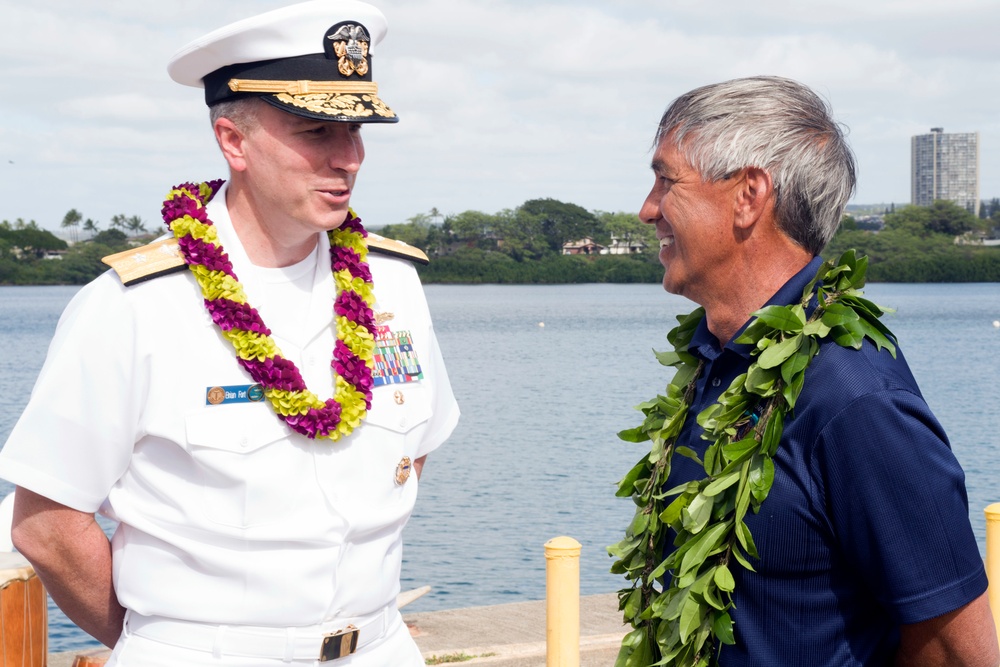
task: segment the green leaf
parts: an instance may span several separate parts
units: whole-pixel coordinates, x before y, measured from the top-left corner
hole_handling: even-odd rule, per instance
[[[773,460],[769,457],[758,457],[754,458],[750,471],[749,478],[751,492],[755,500],[759,503],[766,499],[774,480],[774,465]]]
[[[864,331],[858,321],[853,321],[831,328],[831,336],[835,342],[844,347],[851,347],[859,350],[864,338]]]
[[[822,322],[822,320],[814,320],[807,323],[804,327],[802,333],[806,336],[816,336],[820,338],[826,337],[830,331],[830,327]]]
[[[726,608],[726,604],[720,597],[717,592],[717,586],[707,586],[703,594],[703,599],[712,607],[720,611],[724,610]]]
[[[789,410],[793,409],[804,385],[805,373],[801,373],[793,377],[793,380],[782,389],[782,393]]]
[[[763,450],[767,452],[768,456],[774,456],[777,450],[783,431],[783,412],[780,410],[774,410],[770,414],[764,429],[764,433],[761,442]]]
[[[659,517],[662,522],[672,527],[678,527],[682,515],[682,511],[689,503],[692,497],[688,494],[682,494],[673,501],[661,512]]]
[[[703,465],[702,461],[695,451],[685,446],[681,446],[676,448],[675,452],[678,454],[690,459],[697,463],[699,466]]]
[[[635,588],[631,593],[626,600],[623,611],[625,620],[627,621],[632,619],[640,613],[640,608],[642,597],[642,590],[639,588]]]
[[[822,323],[832,328],[838,326],[842,326],[859,320],[858,314],[851,308],[842,304],[836,303],[827,305],[821,319]]]
[[[705,530],[693,539],[693,542],[687,542],[692,546],[684,553],[679,572],[682,575],[686,573],[693,567],[703,562],[707,554],[718,546],[729,527],[728,523],[718,523]]]
[[[633,535],[641,535],[646,529],[648,527],[650,515],[644,511],[638,511],[634,517],[633,521],[628,530]]]
[[[624,559],[625,557],[630,555],[638,546],[642,538],[633,536],[625,539],[613,545],[607,547],[607,551],[611,556]]]
[[[758,557],[758,553],[751,533],[749,529],[743,521],[739,520],[736,525],[736,532],[737,538],[749,556]]]
[[[851,294],[842,296],[842,302],[870,315],[875,319],[886,313],[894,313],[894,309],[881,306],[869,300],[864,298],[858,294]],[[889,333],[887,329],[885,333]]]
[[[701,622],[701,609],[697,601],[689,596],[685,601],[681,611],[679,627],[681,643],[686,643],[689,636],[697,629]]]
[[[799,350],[804,340],[804,336],[800,333],[769,347],[760,354],[756,362],[760,368],[769,369],[780,365]]]
[[[749,461],[744,464],[742,469],[740,483],[737,494],[737,500],[735,510],[735,520],[738,525],[745,515],[749,505],[750,495],[750,487],[748,483]]]
[[[796,375],[803,373],[811,361],[813,355],[810,352],[809,345],[801,345],[798,350],[781,365],[781,376],[783,381],[786,385],[792,381]]]
[[[770,327],[764,322],[758,319],[754,319],[747,327],[740,336],[736,338],[734,342],[744,344],[754,344],[767,334]]]
[[[715,570],[714,579],[716,584],[720,590],[727,592],[733,592],[735,589],[735,580],[728,566],[724,564],[720,564]]]
[[[647,441],[650,439],[649,435],[644,431],[642,427],[637,427],[635,428],[621,431],[617,434],[620,439],[627,442],[637,443]]]
[[[755,312],[753,315],[769,326],[788,333],[796,333],[802,330],[805,322],[792,308],[787,306],[771,305]]]
[[[635,481],[649,468],[645,458],[632,468],[618,484],[618,490],[615,495],[618,497],[628,497],[632,495]]]
[[[679,618],[683,605],[690,596],[690,592],[686,588],[681,590],[672,595],[661,615],[662,619],[669,621]]]
[[[734,557],[740,565],[749,571],[754,572],[756,571],[745,555],[741,551],[739,548],[735,548],[731,551]]]
[[[654,355],[661,365],[666,366],[674,366],[682,362],[678,353],[672,350],[668,351],[660,352],[653,350]]]
[[[670,344],[677,348],[686,348],[692,337],[695,330],[705,314],[704,308],[700,307],[685,315],[678,315],[676,318],[680,324],[669,332],[667,337]]]
[[[661,561],[655,569],[651,572],[647,578],[647,583],[651,584],[661,578],[669,568],[672,559],[668,558]]]
[[[701,532],[705,527],[710,519],[713,505],[713,499],[703,494],[699,494],[693,498],[688,506],[681,511],[681,519],[684,529],[693,534]]]
[[[864,286],[869,262],[869,258],[863,255],[857,259],[851,280],[849,286],[852,289],[859,289]]]
[[[715,496],[739,481],[740,474],[736,471],[725,476],[716,479],[709,483],[701,493],[705,496]]]
[[[697,579],[690,588],[692,594],[702,596],[710,583],[712,582],[716,568],[714,566],[708,568],[699,574]]]
[[[879,351],[883,349],[888,349],[892,357],[896,358],[896,349],[892,342],[869,322],[867,319],[861,319],[860,325],[866,336],[873,341]]]
[[[779,376],[779,372],[772,369],[766,369],[762,368],[757,364],[753,364],[751,367],[744,384],[747,390],[755,394],[762,396],[767,396],[773,393],[774,384]]]
[[[747,437],[738,441],[729,443],[723,446],[723,450],[724,454],[729,461],[737,461],[741,459],[758,448],[758,442],[752,437]]]
[[[725,612],[716,618],[712,629],[715,636],[723,643],[729,645],[735,644],[732,619],[729,614]]]

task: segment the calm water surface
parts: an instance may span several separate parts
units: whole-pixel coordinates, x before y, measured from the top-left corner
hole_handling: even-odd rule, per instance
[[[554,536],[569,535],[581,542],[581,593],[589,594],[615,591],[624,581],[607,572],[611,562],[603,547],[618,540],[632,513],[630,501],[614,498],[615,483],[642,456],[642,446],[619,442],[614,434],[639,422],[633,406],[663,390],[670,372],[656,363],[650,350],[667,348],[665,335],[678,313],[690,311],[692,303],[664,292],[659,285],[451,286],[430,285],[425,289],[463,417],[452,438],[427,461],[417,508],[406,531],[403,589],[430,585],[433,591],[407,608],[410,612],[541,599],[545,593],[543,544]],[[991,325],[1000,318],[1000,284],[925,285],[873,284],[866,289],[870,299],[898,310],[884,320],[897,335],[927,400],[950,435],[956,453],[966,471],[972,524],[983,549],[985,530],[983,507],[1000,499],[992,477],[999,438],[995,426],[1000,409],[1000,329]],[[0,287],[0,442],[6,439],[28,396],[59,314],[77,287]],[[55,609],[50,610],[50,647],[54,652],[94,645]]]

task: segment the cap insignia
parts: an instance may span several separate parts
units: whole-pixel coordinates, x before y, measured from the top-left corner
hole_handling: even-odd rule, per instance
[[[364,26],[352,23],[341,23],[332,27],[327,33],[326,39],[329,40],[326,51],[328,57],[336,57],[338,61],[338,68],[341,74],[348,78],[355,73],[362,77],[366,75],[369,69],[368,58],[370,38]]]

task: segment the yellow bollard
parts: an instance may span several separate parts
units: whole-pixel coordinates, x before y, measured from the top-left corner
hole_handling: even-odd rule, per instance
[[[546,573],[546,617],[547,667],[579,667],[580,661],[579,643],[580,639],[579,561],[581,546],[574,538],[564,536],[554,538],[545,543]]]
[[[998,641],[1000,641],[1000,503],[995,503],[985,507],[986,525],[986,569],[989,583],[988,590],[988,598],[998,635]]]

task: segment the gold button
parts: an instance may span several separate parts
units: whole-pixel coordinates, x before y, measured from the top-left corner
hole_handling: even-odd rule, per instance
[[[393,395],[395,403],[398,405],[401,405],[405,403],[405,398],[403,392],[399,390],[396,390]]]

